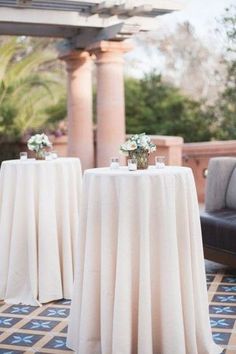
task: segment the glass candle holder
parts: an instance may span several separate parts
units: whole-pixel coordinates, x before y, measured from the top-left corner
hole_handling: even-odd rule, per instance
[[[110,161],[110,168],[113,169],[118,169],[120,165],[119,164],[119,158],[115,157],[112,157]]]
[[[52,160],[53,159],[52,156],[51,152],[45,152],[45,160]]]
[[[27,152],[20,152],[19,157],[20,155],[20,160],[27,160],[28,156]]]
[[[165,166],[165,162],[166,158],[165,156],[156,156],[155,159],[155,167],[159,169],[162,168],[166,167]]]
[[[58,158],[58,154],[57,151],[53,150],[52,152],[51,150],[51,155],[52,159],[57,159]]]
[[[128,167],[129,171],[136,171],[137,169],[137,159],[135,158],[130,158],[132,159],[128,159]]]

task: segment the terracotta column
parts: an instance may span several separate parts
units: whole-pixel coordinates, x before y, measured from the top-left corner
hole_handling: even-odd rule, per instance
[[[124,162],[124,158],[119,153],[119,146],[125,141],[125,114],[124,91],[123,64],[123,54],[132,48],[130,45],[124,42],[114,42],[102,41],[89,47],[88,50],[96,55],[97,73],[97,136],[96,134],[97,143],[96,160],[97,166],[108,166],[111,157],[119,156],[121,161]]]
[[[60,56],[60,58],[66,62],[66,67],[68,74],[67,94],[68,134],[68,156],[75,156],[81,158],[82,168],[85,169],[90,168],[94,166],[94,156],[93,133],[92,108],[92,61],[89,53],[85,51],[78,51],[74,50]]]

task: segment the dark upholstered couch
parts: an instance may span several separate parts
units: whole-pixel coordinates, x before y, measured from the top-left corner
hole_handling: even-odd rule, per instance
[[[203,243],[205,258],[235,267],[236,267],[236,158],[232,157],[220,157],[216,158],[212,158],[209,163],[206,189],[205,204],[205,211],[201,213],[201,222]]]

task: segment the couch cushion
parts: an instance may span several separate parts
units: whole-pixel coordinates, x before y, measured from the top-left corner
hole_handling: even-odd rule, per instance
[[[226,192],[226,207],[229,208],[236,209],[236,168],[234,168],[233,172],[229,181],[229,183]]]
[[[236,211],[228,209],[217,210],[219,211],[209,212],[201,212],[201,224],[202,230],[203,244],[219,249],[231,252],[236,252]]]

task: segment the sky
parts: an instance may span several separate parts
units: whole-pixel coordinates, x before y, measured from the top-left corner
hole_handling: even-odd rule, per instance
[[[214,31],[217,25],[217,22],[221,17],[224,12],[225,8],[229,7],[232,3],[236,5],[236,0],[185,0],[186,6],[183,10],[172,14],[171,15],[177,22],[187,20],[191,22],[195,27],[198,34],[202,37],[207,37],[210,31]]]
[[[216,29],[220,27],[220,20],[225,12],[225,9],[231,5],[236,5],[236,0],[181,0],[184,3],[183,10],[174,12],[170,14],[159,17],[157,25],[159,31],[174,31],[178,23],[182,23],[188,21],[195,27],[195,35],[207,46],[213,50],[220,53],[225,49],[225,39],[222,33],[217,33]],[[135,49],[130,53],[126,55],[129,62],[139,62],[132,69],[132,66],[127,69],[127,73],[133,76],[142,76],[144,72],[151,70],[151,65],[155,65],[158,60],[157,54],[153,52],[153,56],[150,60],[150,56],[145,53],[142,47],[135,44]]]

